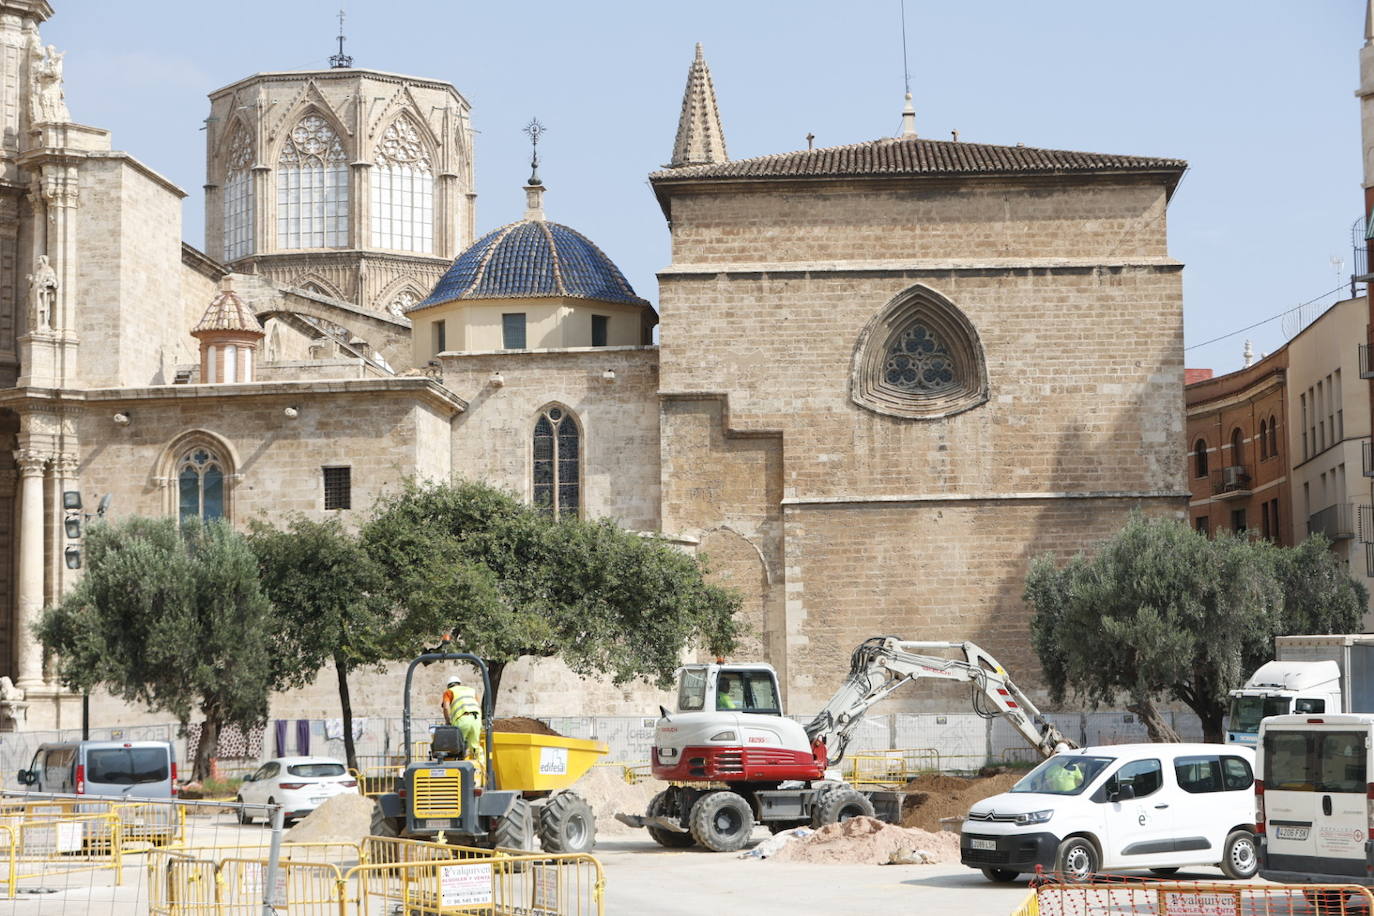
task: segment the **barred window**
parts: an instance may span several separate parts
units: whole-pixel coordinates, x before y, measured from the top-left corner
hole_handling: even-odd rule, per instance
[[[324,467],[323,472],[324,496],[324,509],[329,510],[344,510],[351,509],[351,467]]]
[[[227,263],[251,254],[254,246],[253,228],[254,216],[253,178],[251,168],[254,159],[251,136],[243,124],[238,124],[230,142],[222,200],[223,238],[224,259]]]
[[[546,408],[536,422],[533,437],[533,499],[536,507],[555,517],[578,517],[580,513],[580,431],[574,417],[560,406]]]
[[[502,315],[503,349],[525,349],[527,344],[526,325],[526,313],[507,313]]]
[[[277,168],[278,246],[284,248],[339,248],[348,245],[348,219],[349,177],[345,151],[339,138],[326,120],[318,115],[309,115],[298,123],[283,145]]]
[[[224,464],[217,454],[205,448],[197,447],[188,452],[178,464],[177,472],[179,503],[179,519],[197,518],[206,521],[225,517],[225,479]]]
[[[385,129],[375,155],[376,166],[371,177],[371,217],[373,246],[386,249],[424,253],[433,252],[434,194],[434,178],[429,154],[414,122],[404,114]]]

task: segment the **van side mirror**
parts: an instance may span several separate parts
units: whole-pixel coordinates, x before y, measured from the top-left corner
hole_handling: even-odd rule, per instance
[[[17,772],[17,781],[22,785],[30,785],[35,782],[34,773],[31,771],[22,769]]]

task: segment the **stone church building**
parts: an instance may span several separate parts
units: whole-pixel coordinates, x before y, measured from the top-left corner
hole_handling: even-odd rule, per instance
[[[558,199],[532,175],[522,216],[477,239],[470,103],[444,81],[351,68],[253,75],[209,95],[205,252],[182,243],[181,190],[131,155],[113,150],[108,132],[69,120],[58,52],[40,41],[49,0],[0,0],[0,437],[0,669],[9,728],[79,725],[79,700],[58,687],[29,627],[75,580],[66,520],[89,513],[250,518],[339,513],[353,523],[403,478],[480,478],[571,515],[612,518],[708,555],[715,575],[740,590],[751,635],[741,653],[777,666],[794,712],[817,708],[846,672],[850,650],[870,634],[978,641],[1032,686],[1038,678],[1020,589],[1029,558],[1046,550],[1068,555],[1110,534],[1133,508],[1177,516],[1188,498],[1177,456],[1183,443],[1181,265],[1168,256],[1165,212],[1185,162],[919,138],[909,103],[901,137],[731,161],[701,48],[691,65],[670,165],[649,176],[673,246],[653,306],[590,239],[544,214]],[[503,710],[554,715],[647,713],[659,702],[651,691],[575,681],[554,661],[507,669]],[[274,716],[337,716],[332,676],[274,702]],[[354,691],[356,715],[397,715],[400,678],[380,674]],[[93,720],[103,724],[166,719],[93,696]]]

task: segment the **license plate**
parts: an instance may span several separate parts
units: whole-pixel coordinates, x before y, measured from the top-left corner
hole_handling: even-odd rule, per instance
[[[312,804],[318,805],[324,803],[327,799],[327,797],[317,797],[311,799]]]
[[[987,839],[975,839],[970,839],[970,846],[972,849],[985,850],[995,850],[997,847],[996,841]]]
[[[1282,825],[1275,825],[1275,835],[1277,839],[1304,841],[1308,839],[1310,827],[1306,826]]]

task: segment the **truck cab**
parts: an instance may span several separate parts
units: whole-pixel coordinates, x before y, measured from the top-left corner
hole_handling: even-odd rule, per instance
[[[1294,714],[1322,714],[1342,712],[1341,669],[1335,660],[1320,661],[1271,661],[1260,667],[1242,688],[1231,691],[1230,719],[1227,731],[1227,743],[1256,747],[1261,720],[1270,716]]]

